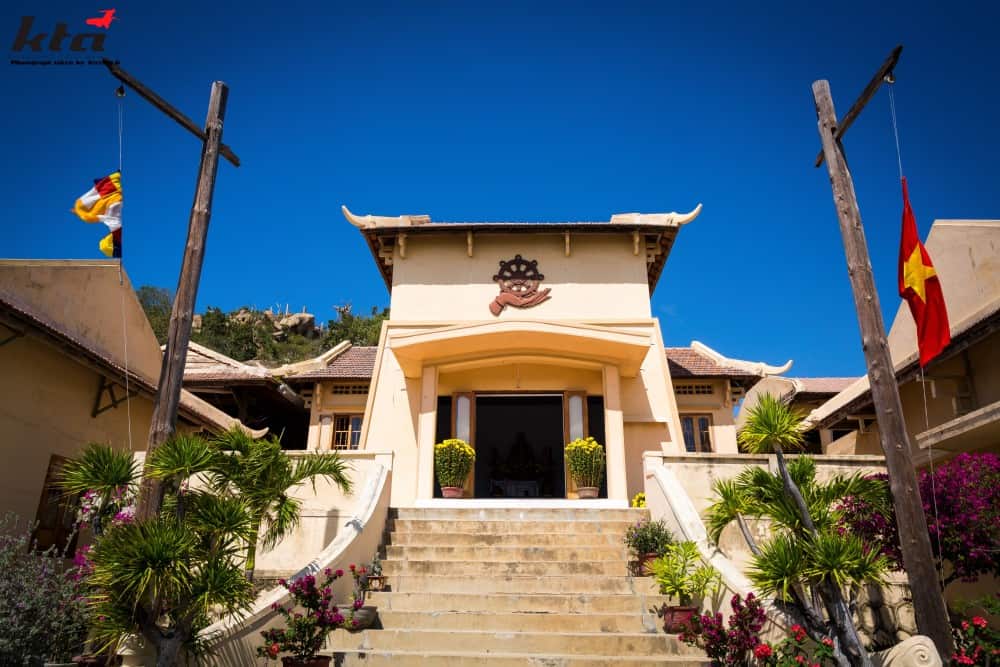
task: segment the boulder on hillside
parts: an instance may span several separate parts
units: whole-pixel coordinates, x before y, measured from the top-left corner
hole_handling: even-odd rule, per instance
[[[289,332],[308,337],[314,337],[319,333],[315,323],[315,316],[311,314],[303,312],[289,315],[281,319],[278,323],[281,329]]]

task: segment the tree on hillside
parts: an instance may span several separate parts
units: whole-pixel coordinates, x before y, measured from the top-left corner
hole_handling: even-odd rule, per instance
[[[327,333],[324,339],[325,347],[330,347],[348,339],[354,346],[373,346],[378,344],[382,324],[389,316],[389,308],[383,308],[380,312],[376,306],[371,307],[371,316],[357,315],[353,313],[351,304],[335,307],[339,317],[335,320],[330,320],[327,327]]]
[[[172,307],[172,294],[167,288],[148,286],[141,286],[135,293],[143,309],[160,345],[166,342],[169,323]]]

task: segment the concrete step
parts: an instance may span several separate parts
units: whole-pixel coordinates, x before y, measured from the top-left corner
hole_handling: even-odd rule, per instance
[[[369,649],[364,651],[340,652],[324,652],[323,655],[336,655],[334,664],[340,667],[380,667],[384,665],[395,667],[422,667],[446,665],[450,667],[477,667],[484,665],[491,667],[646,667],[653,665],[669,665],[673,667],[707,667],[710,663],[709,659],[692,656],[663,655],[639,657],[616,657],[597,655],[527,655],[512,653],[444,652],[408,651],[382,651]]]
[[[657,589],[651,578],[636,578],[624,576],[563,575],[544,576],[528,575],[494,576],[404,574],[387,577],[392,592],[419,592],[466,593],[474,591],[480,594],[501,593],[526,594],[566,594],[570,595],[656,593]]]
[[[629,561],[629,554],[624,545],[616,546],[575,546],[553,547],[531,546],[526,547],[508,546],[491,547],[487,546],[430,546],[396,545],[389,544],[386,548],[386,558],[394,560],[430,560],[446,562],[463,561],[563,561]]]
[[[391,521],[391,531],[396,533],[411,532],[456,533],[485,533],[498,535],[519,534],[559,533],[576,535],[597,533],[615,535],[622,539],[626,529],[634,523],[630,521],[582,520],[546,520],[542,521],[520,520],[484,520],[416,519],[396,519]]]
[[[582,508],[463,508],[459,509],[441,508],[399,508],[390,510],[390,518],[404,520],[446,520],[450,521],[461,520],[493,521],[500,520],[538,521],[549,520],[601,520],[633,522],[649,518],[649,512],[645,509],[604,509]]]
[[[623,577],[628,574],[625,560],[603,561],[460,561],[416,560],[384,560],[382,566],[384,575],[390,578],[390,583],[395,575],[422,575],[500,577],[527,575],[538,577],[584,575],[604,577]]]
[[[540,616],[546,613],[559,614],[594,614],[598,615],[641,614],[667,601],[666,597],[648,591],[637,594],[589,594],[572,595],[561,593],[547,594],[483,593],[405,592],[376,592],[369,594],[368,603],[379,607],[379,611],[421,612],[425,613],[454,612],[529,613]]]
[[[393,546],[484,546],[531,547],[539,546],[560,547],[618,546],[623,544],[624,533],[584,533],[580,534],[543,532],[512,534],[493,534],[481,532],[428,532],[424,531],[392,532],[388,542]]]
[[[382,629],[361,631],[354,634],[340,629],[329,636],[326,649],[330,651],[393,651],[448,652],[464,646],[481,654],[499,653],[512,654],[545,655],[629,656],[633,657],[670,655],[683,656],[699,656],[699,650],[680,643],[675,637],[660,633],[581,633],[559,632],[506,632],[443,630]]]
[[[654,633],[662,626],[654,613],[610,614],[501,613],[473,612],[385,611],[379,610],[383,628],[448,631],[452,630],[498,632],[553,632],[586,633]]]

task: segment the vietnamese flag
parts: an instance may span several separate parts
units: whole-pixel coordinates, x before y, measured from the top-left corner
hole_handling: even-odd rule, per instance
[[[930,257],[919,238],[916,222],[909,200],[907,183],[904,176],[902,180],[903,208],[898,280],[900,296],[907,302],[916,325],[920,364],[923,368],[951,342],[949,322],[940,282]]]

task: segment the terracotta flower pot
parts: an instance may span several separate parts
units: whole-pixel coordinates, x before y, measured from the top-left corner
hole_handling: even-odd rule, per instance
[[[599,490],[599,487],[591,486],[582,486],[577,488],[577,494],[580,499],[590,499],[597,498]]]
[[[349,631],[359,631],[371,627],[374,623],[377,617],[377,607],[373,605],[366,605],[354,611],[354,615],[352,621],[345,626]]]
[[[303,660],[292,657],[282,657],[282,665],[285,667],[329,667],[331,660],[331,656],[316,656],[312,658]]]
[[[656,552],[648,552],[639,557],[638,564],[639,576],[652,576],[653,574],[651,568],[652,562],[656,560],[659,556]]]
[[[441,486],[442,496],[445,498],[462,498],[464,495],[464,487]]]
[[[667,606],[665,604],[661,610],[664,621],[664,629],[667,634],[674,634],[684,632],[691,628],[694,615],[698,612],[698,608],[691,606]]]

